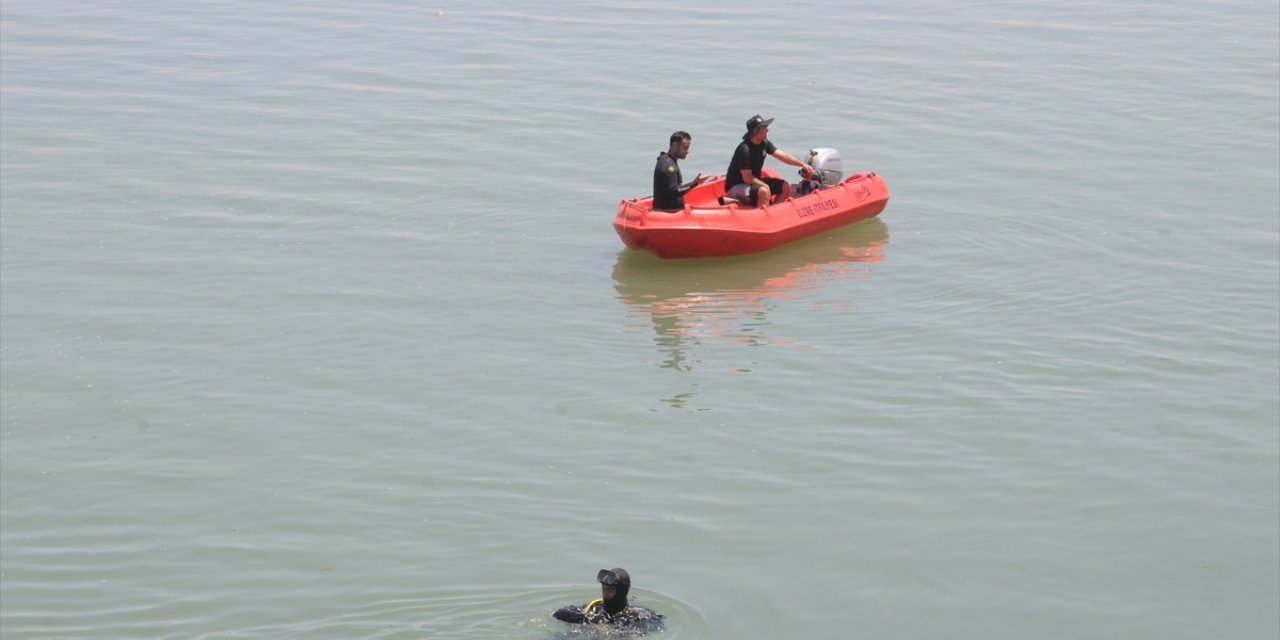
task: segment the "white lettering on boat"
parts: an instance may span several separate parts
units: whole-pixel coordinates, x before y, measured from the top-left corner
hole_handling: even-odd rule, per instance
[[[838,200],[834,199],[823,200],[815,204],[796,208],[798,217],[803,218],[809,217],[820,213],[837,210],[839,207]]]

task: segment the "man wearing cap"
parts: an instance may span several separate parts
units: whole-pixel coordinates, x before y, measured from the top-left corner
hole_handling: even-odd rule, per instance
[[[627,597],[631,584],[628,572],[621,568],[599,570],[597,580],[601,585],[601,598],[592,601],[581,607],[573,605],[556,610],[552,615],[557,619],[565,622],[577,624],[603,624],[625,629],[632,632],[641,632],[665,629],[665,623],[662,615],[648,608],[630,605]]]
[[[679,210],[684,208],[684,194],[707,179],[703,174],[699,173],[691,183],[682,184],[682,175],[677,161],[687,157],[691,144],[691,135],[683,131],[676,131],[670,136],[669,149],[658,156],[653,178],[653,210]]]
[[[767,137],[769,126],[774,118],[765,119],[757,113],[746,122],[747,132],[735,150],[726,174],[726,192],[728,197],[760,207],[789,199],[791,195],[790,183],[781,179],[760,177],[766,156],[770,155],[787,164],[803,168],[811,174],[813,168],[785,151],[777,149]]]

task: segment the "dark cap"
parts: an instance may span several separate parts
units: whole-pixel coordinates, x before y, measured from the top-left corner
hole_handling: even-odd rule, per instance
[[[746,122],[746,126],[748,133],[753,133],[759,126],[769,126],[774,121],[774,117],[766,119],[757,113]]]
[[[597,575],[597,580],[600,584],[613,586],[620,585],[630,585],[630,578],[628,572],[624,569],[618,567],[613,569],[601,569]]]

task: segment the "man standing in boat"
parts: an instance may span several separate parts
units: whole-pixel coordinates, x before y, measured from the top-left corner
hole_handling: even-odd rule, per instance
[[[668,150],[659,154],[653,175],[653,210],[679,210],[684,208],[684,194],[707,179],[703,174],[699,173],[691,183],[681,185],[682,175],[677,161],[686,158],[691,146],[691,135],[683,131],[676,131],[671,135]]]
[[[808,175],[813,173],[812,167],[787,152],[777,149],[767,136],[769,126],[774,118],[765,119],[757,113],[746,122],[747,131],[734,153],[725,177],[727,197],[746,203],[754,202],[757,207],[785,201],[791,197],[791,184],[785,180],[773,178],[762,178],[761,175],[766,155],[771,155],[786,164],[803,168]]]

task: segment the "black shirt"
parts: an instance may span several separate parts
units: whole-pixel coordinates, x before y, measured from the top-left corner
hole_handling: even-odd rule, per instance
[[[766,139],[759,145],[752,144],[748,139],[744,139],[735,150],[725,177],[725,188],[727,189],[743,183],[741,172],[744,168],[749,169],[756,178],[760,177],[766,155],[771,155],[778,150],[770,140]]]
[[[690,187],[681,185],[682,179],[681,171],[676,160],[666,152],[661,152],[657,159],[654,171],[653,182],[653,209],[664,210],[670,210],[683,209],[685,205],[683,195]]]

